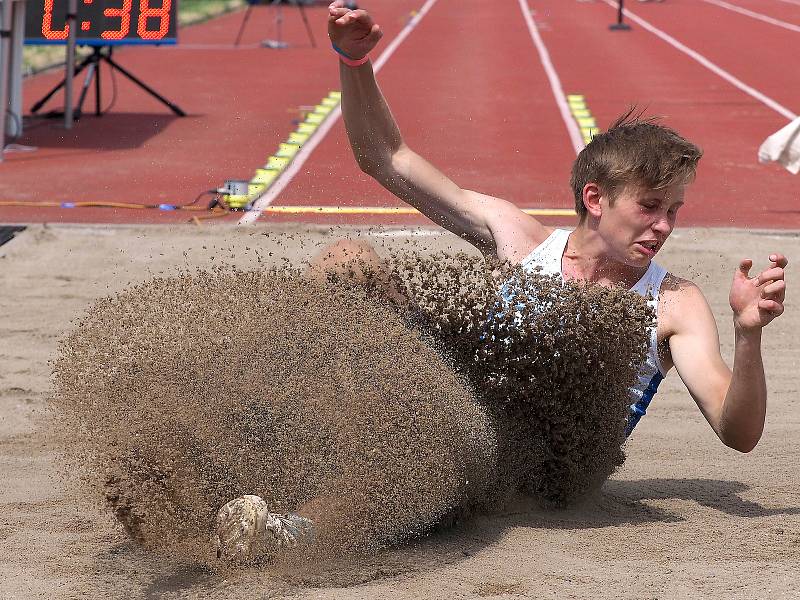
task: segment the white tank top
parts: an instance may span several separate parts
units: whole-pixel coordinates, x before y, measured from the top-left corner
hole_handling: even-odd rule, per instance
[[[630,406],[626,434],[628,436],[645,413],[665,374],[658,355],[657,324],[649,330],[650,341],[646,359],[639,369],[637,384],[629,388],[632,402]],[[570,230],[556,229],[549,237],[532,251],[521,263],[523,269],[530,271],[539,266],[541,273],[548,275],[559,275],[563,281],[562,259],[570,233]],[[668,271],[651,260],[649,268],[642,277],[630,290],[646,298],[648,304],[657,316],[659,296],[661,284]]]

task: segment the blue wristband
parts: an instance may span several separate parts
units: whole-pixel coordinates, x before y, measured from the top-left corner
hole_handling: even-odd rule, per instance
[[[353,58],[348,55],[340,48],[334,43],[332,41],[332,46],[333,50],[345,58],[349,60],[354,60]]]

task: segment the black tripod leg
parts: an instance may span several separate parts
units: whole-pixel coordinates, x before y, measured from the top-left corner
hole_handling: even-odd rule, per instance
[[[101,58],[109,63],[114,68],[121,72],[124,76],[171,109],[177,116],[186,116],[186,113],[177,106],[166,99],[122,67],[111,58],[104,55]]]
[[[300,9],[301,16],[306,28],[312,48],[316,48],[316,45],[314,36],[308,20],[305,12],[303,4],[298,4],[298,8]]]
[[[238,33],[234,45],[239,46],[242,36],[249,18],[250,18],[251,12],[253,8],[253,4],[248,4],[248,6],[245,13]]]
[[[63,79],[42,98],[31,107],[31,113],[36,114],[47,101],[65,85],[67,79]],[[73,77],[77,76],[91,61],[91,57],[83,60],[75,69],[73,73]]]

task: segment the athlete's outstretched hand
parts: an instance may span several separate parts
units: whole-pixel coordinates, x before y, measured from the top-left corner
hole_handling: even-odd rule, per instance
[[[770,266],[755,277],[749,278],[749,272],[753,264],[751,259],[742,260],[734,276],[729,297],[730,304],[734,314],[734,324],[742,330],[750,330],[763,327],[784,312],[785,287],[784,272],[788,262],[787,258],[781,254],[776,253],[769,256]]]
[[[332,43],[336,46],[351,59],[358,60],[367,55],[376,45],[383,35],[380,28],[366,11],[361,9],[353,10],[346,8],[344,0],[336,0],[329,5],[328,33]]]

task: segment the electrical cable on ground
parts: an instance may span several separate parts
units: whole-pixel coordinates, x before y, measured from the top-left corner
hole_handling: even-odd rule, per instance
[[[17,201],[0,201],[0,207],[14,206],[21,207],[31,207],[74,208],[110,208],[140,210],[183,211],[209,213],[205,215],[192,217],[191,221],[198,224],[203,220],[225,216],[232,211],[221,197],[219,190],[204,190],[192,201],[183,205],[163,203],[154,204],[96,201],[66,202],[55,202],[41,201],[37,202]],[[204,195],[216,195],[207,206],[197,206],[198,202]]]

